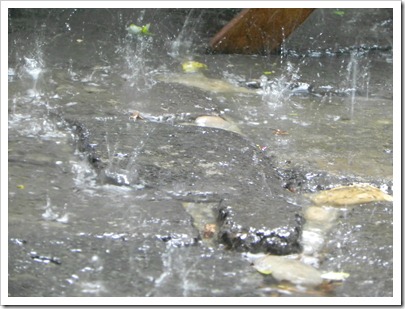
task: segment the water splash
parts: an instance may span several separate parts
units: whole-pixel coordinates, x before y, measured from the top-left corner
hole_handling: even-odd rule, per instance
[[[56,212],[53,208],[49,195],[47,195],[46,199],[47,201],[43,215],[42,213],[42,218],[47,221],[56,221],[60,223],[68,223],[69,219],[69,215],[70,214],[66,213],[62,216]]]
[[[303,248],[303,254],[307,256],[311,256],[316,255],[321,251],[324,245],[329,232],[333,227],[336,223],[338,215],[338,209],[330,207],[325,207],[311,206],[305,209],[304,214],[306,221],[303,227],[301,244]]]
[[[154,41],[153,35],[138,35],[127,33],[124,39],[120,43],[120,45],[116,48],[116,52],[121,55],[125,62],[125,67],[128,68],[128,72],[121,75],[127,81],[130,88],[134,88],[139,92],[146,91],[152,88],[152,86],[156,83],[152,77],[153,70],[152,65],[155,55],[156,54],[153,49]],[[136,22],[139,25],[144,25],[144,20],[145,10],[141,10]]]
[[[360,49],[351,51],[349,61],[346,68],[346,75],[344,89],[343,87],[342,92],[348,94],[350,99],[348,102],[348,111],[350,115],[350,119],[353,119],[355,107],[358,102],[357,98],[360,96],[364,97],[368,100],[370,95],[369,91],[370,79],[370,65],[371,61],[369,58],[369,51]]]
[[[33,25],[38,29],[35,33],[34,39],[31,40],[27,37],[28,45],[29,43],[33,44],[29,46],[29,52],[26,53],[20,56],[17,52],[16,56],[15,54],[17,63],[14,73],[17,77],[22,78],[28,78],[32,80],[32,84],[31,88],[27,91],[29,96],[35,99],[41,97],[41,90],[39,86],[39,82],[43,76],[43,74],[46,70],[46,65],[44,59],[44,47],[46,43],[45,37],[46,25],[45,23]]]
[[[263,75],[260,78],[260,82],[262,89],[262,100],[268,103],[269,106],[278,107],[284,103],[289,97],[293,92],[291,91],[291,87],[296,84],[298,84],[301,77],[300,70],[300,66],[295,66],[292,62],[288,61],[284,64],[283,63],[282,56],[280,62],[282,72],[280,76],[269,79],[267,76]]]
[[[35,98],[40,96],[40,93],[37,88],[37,84],[40,76],[43,72],[44,70],[44,66],[42,62],[41,55],[40,53],[37,53],[37,58],[32,58],[24,57],[25,64],[24,67],[25,72],[32,78],[33,82],[32,88],[28,91],[28,92],[30,96]]]
[[[78,9],[73,9],[72,11],[67,18],[65,24],[64,22],[66,30],[70,32],[72,30],[71,25],[71,19],[76,13]]]
[[[285,34],[285,28],[283,27],[281,27],[282,35],[282,43],[280,47],[280,64],[282,64],[285,57],[286,58],[287,56],[286,39]]]
[[[161,256],[162,262],[162,271],[159,277],[154,280],[154,286],[145,296],[160,296],[155,293],[159,293],[163,290],[178,290],[184,298],[185,297],[192,295],[194,291],[202,290],[202,287],[192,279],[189,277],[193,277],[193,273],[199,269],[198,265],[202,261],[199,259],[191,261],[189,252],[182,252],[182,255],[178,253],[179,248],[176,248],[170,244],[168,244],[166,250]],[[180,248],[183,249],[188,251],[188,248]]]
[[[182,58],[189,56],[192,52],[193,41],[193,37],[195,37],[196,26],[200,23],[202,15],[201,11],[198,17],[193,16],[196,9],[191,9],[186,18],[182,28],[176,39],[171,43],[171,49],[167,54],[173,58]]]
[[[350,85],[350,88],[348,89],[351,93],[350,117],[352,120],[354,113],[354,106],[356,102],[356,97],[357,77],[358,62],[357,59],[356,54],[355,52],[351,52],[350,57],[350,61],[347,68],[347,80]]]

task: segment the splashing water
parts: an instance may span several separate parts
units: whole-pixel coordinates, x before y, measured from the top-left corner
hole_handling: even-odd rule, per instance
[[[44,213],[42,214],[42,218],[47,221],[56,221],[60,223],[68,223],[69,219],[68,220],[69,215],[66,213],[62,216],[60,216],[59,212],[58,214],[55,210],[56,207],[52,205],[49,195],[47,195],[46,200],[47,201],[46,204]]]
[[[193,15],[195,10],[191,9],[186,18],[182,28],[176,39],[171,43],[171,49],[167,54],[173,58],[178,58],[191,53],[193,45],[193,37],[195,37],[195,31],[196,25],[198,25],[201,20],[202,12],[196,19]]]
[[[347,77],[348,81],[350,84],[351,98],[350,113],[350,117],[352,120],[354,113],[354,108],[356,96],[357,78],[357,70],[358,64],[355,52],[352,52],[350,56],[350,61],[347,68],[348,73]]]
[[[283,66],[283,57],[281,57],[280,64],[282,74],[278,77],[270,79],[263,75],[260,78],[260,82],[263,90],[262,93],[262,100],[272,107],[278,107],[288,98],[288,94],[290,91],[289,87],[300,80],[301,76],[299,73],[300,68],[288,61]]]
[[[128,80],[130,88],[135,87],[138,92],[150,89],[156,82],[151,78],[150,73],[152,70],[149,65],[151,63],[154,54],[153,47],[154,40],[152,35],[135,35],[128,33],[122,43],[116,49],[118,54],[122,54],[123,58],[126,62],[126,66],[129,70],[129,72],[122,75],[124,79]],[[143,25],[144,21],[145,10],[142,10],[139,17],[136,22],[139,25]]]
[[[25,65],[24,68],[26,72],[29,76],[30,75],[33,80],[33,85],[29,92],[31,97],[39,97],[40,93],[37,89],[37,83],[41,73],[43,72],[43,65],[41,60],[38,60],[34,58],[30,58],[24,57],[25,61]]]
[[[364,96],[368,101],[369,97],[370,71],[370,63],[371,61],[368,56],[368,51],[355,50],[350,53],[350,59],[346,69],[346,87],[348,87],[344,91],[350,95],[349,107],[350,117],[352,119],[354,115],[354,109],[357,102],[357,96]]]

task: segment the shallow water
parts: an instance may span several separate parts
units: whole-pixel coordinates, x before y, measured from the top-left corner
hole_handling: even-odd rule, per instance
[[[155,155],[158,150],[171,155],[153,158],[174,174],[189,165],[179,166],[167,159],[178,155],[153,144],[153,133],[166,128],[168,134],[179,131],[200,115],[221,115],[236,125],[242,136],[273,162],[287,189],[280,195],[300,213],[310,205],[302,193],[354,182],[369,182],[392,194],[392,56],[390,51],[370,50],[319,57],[303,53],[300,57],[275,55],[265,56],[213,55],[203,53],[201,41],[206,36],[198,25],[211,12],[148,10],[99,10],[97,15],[91,10],[59,10],[52,14],[45,12],[42,21],[29,14],[10,19],[9,48],[9,296],[359,296],[392,296],[392,202],[378,202],[340,210],[333,227],[320,232],[324,242],[315,257],[321,271],[350,272],[350,279],[334,288],[332,292],[294,290],[287,292],[254,270],[240,253],[209,239],[198,241],[203,225],[213,221],[213,214],[190,206],[217,207],[219,192],[229,192],[232,182],[206,184],[209,191],[194,192],[191,200],[178,195],[187,191],[182,183],[149,189],[142,181],[135,185],[122,173],[122,186],[102,181],[80,146],[79,137],[71,124],[72,120],[92,126],[113,124],[102,131],[90,132],[90,136],[105,146],[110,163],[128,154],[120,152],[120,131],[138,130],[144,120],[131,120],[128,115],[136,110],[154,120],[145,125],[146,139],[137,141],[129,156],[136,158],[149,146]],[[187,58],[205,63],[209,69],[203,73],[208,78],[221,80],[232,86],[224,92],[212,91],[209,83],[189,84],[196,77],[181,73],[181,64]],[[152,21],[154,36],[142,38],[128,36],[125,29],[130,20],[140,24]],[[237,91],[241,83],[259,79],[267,71],[272,71],[263,88],[249,93]],[[217,134],[221,144],[232,144],[240,136],[214,133],[208,129],[201,134]],[[287,86],[299,82],[311,84],[314,91],[298,93]],[[158,76],[183,75],[184,82],[161,81]],[[205,162],[201,162],[213,176],[221,170]],[[244,201],[255,201],[256,188],[245,194]],[[198,148],[198,138],[193,151],[203,157],[205,149]],[[110,169],[117,180],[121,175],[119,170]],[[113,26],[107,28],[102,20],[108,20]],[[189,22],[187,30],[183,27],[185,18]],[[142,176],[146,183],[151,175]]]

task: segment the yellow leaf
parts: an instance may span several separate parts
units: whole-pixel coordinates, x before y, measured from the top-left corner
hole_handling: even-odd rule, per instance
[[[206,69],[208,68],[207,65],[204,64],[199,62],[193,61],[187,61],[183,63],[182,64],[182,68],[184,72],[189,73],[196,72],[202,69]]]
[[[341,186],[328,190],[322,191],[309,197],[316,205],[320,205],[341,206],[361,204],[366,203],[378,201],[393,201],[393,197],[389,195],[377,188],[367,184],[357,184],[349,186]]]
[[[329,272],[321,275],[321,278],[326,280],[335,281],[343,281],[349,277],[350,275],[349,273],[339,272]]]
[[[265,275],[269,275],[273,272],[271,270],[265,269],[256,268],[256,270],[260,273],[264,274]]]

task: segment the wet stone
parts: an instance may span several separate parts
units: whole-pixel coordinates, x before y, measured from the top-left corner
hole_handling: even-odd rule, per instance
[[[142,120],[130,121],[124,115],[106,119],[83,123],[70,121],[78,136],[78,149],[86,153],[91,164],[97,172],[100,183],[127,186],[133,188],[134,192],[150,200],[163,200],[172,199],[188,202],[215,205],[211,210],[215,213],[208,215],[218,218],[218,241],[237,251],[267,252],[275,254],[288,254],[300,251],[299,240],[303,221],[299,215],[301,209],[287,202],[285,197],[292,193],[283,188],[279,176],[271,164],[270,158],[265,156],[255,145],[241,135],[219,129],[169,123],[154,123]]]
[[[220,240],[230,248],[240,251],[259,252],[266,252],[279,255],[301,252],[301,247],[299,242],[302,231],[301,227],[303,223],[302,217],[298,214],[299,208],[288,204],[284,201],[275,199],[260,200],[250,201],[255,203],[253,207],[250,203],[241,203],[235,204],[233,200],[226,201],[222,204],[228,204],[234,206],[225,206],[220,209],[219,221],[221,222],[219,234]],[[250,212],[253,210],[258,212]]]

